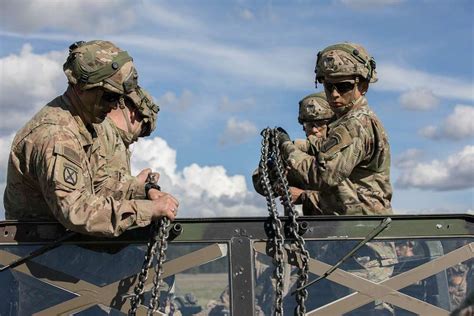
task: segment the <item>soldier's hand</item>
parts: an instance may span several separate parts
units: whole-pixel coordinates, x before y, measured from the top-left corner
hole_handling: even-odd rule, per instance
[[[143,185],[145,185],[145,183],[149,175],[152,171],[150,168],[145,168],[147,169],[143,169],[136,177],[139,183]]]
[[[304,194],[304,190],[301,189],[296,187],[289,187],[289,191],[291,196],[291,199],[294,204],[298,204],[301,203],[300,198],[302,194],[303,192]]]
[[[280,145],[286,142],[291,141],[289,134],[281,127],[277,127],[278,133],[277,135],[278,139]]]
[[[175,218],[178,210],[179,203],[177,199],[171,195],[163,192],[163,194],[153,201],[152,199],[153,205],[152,209],[154,218],[160,218],[165,216],[169,218],[172,222]]]
[[[164,195],[167,194],[167,193],[160,191],[156,189],[153,188],[148,191],[148,195],[147,196],[149,200],[155,200]]]

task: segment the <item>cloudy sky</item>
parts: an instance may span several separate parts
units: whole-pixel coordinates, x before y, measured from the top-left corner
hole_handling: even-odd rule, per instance
[[[283,126],[294,139],[304,137],[297,120],[297,102],[307,94],[315,92],[313,68],[317,51],[335,42],[350,41],[363,44],[376,59],[379,81],[370,87],[368,98],[372,108],[382,120],[390,137],[392,152],[392,182],[394,186],[393,208],[396,213],[465,213],[474,210],[474,47],[474,2],[469,0],[442,1],[432,0],[412,0],[243,1],[59,0],[5,0],[0,2],[0,188],[3,195],[9,147],[14,134],[40,107],[66,89],[66,80],[61,70],[69,45],[76,40],[106,39],[115,42],[133,56],[139,72],[141,85],[149,90],[161,108],[157,129],[151,137],[136,144],[133,150],[133,172],[149,166],[162,173],[162,187],[176,195],[181,201],[181,217],[266,215],[264,199],[253,192],[250,176],[258,162],[260,153],[260,130],[268,126]],[[0,219],[4,211],[0,206]]]

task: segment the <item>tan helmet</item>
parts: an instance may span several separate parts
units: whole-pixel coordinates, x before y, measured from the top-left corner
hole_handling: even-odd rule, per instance
[[[154,103],[152,98],[150,94],[145,90],[138,86],[132,91],[124,96],[129,99],[138,110],[143,118],[141,132],[139,136],[141,137],[148,136],[153,132],[156,126],[157,115],[160,109],[158,105]]]
[[[133,60],[126,51],[122,50],[109,41],[95,40],[87,42],[81,41],[72,44],[69,48],[69,55],[63,67],[65,73],[70,84],[79,85],[82,90],[86,90],[96,87],[100,87],[111,92],[122,94],[130,93],[137,85],[138,75],[133,63]]]
[[[311,94],[303,98],[299,103],[299,112],[298,121],[301,125],[305,122],[310,122],[320,120],[324,120],[333,118],[335,114],[330,107],[326,99],[326,96],[324,92],[317,93]]]
[[[316,75],[316,81],[321,83],[325,78],[334,79],[345,76],[359,76],[366,79],[368,82],[373,83],[377,81],[376,72],[376,64],[374,59],[370,56],[365,48],[358,44],[345,42],[326,47],[323,51],[318,52],[315,71]]]

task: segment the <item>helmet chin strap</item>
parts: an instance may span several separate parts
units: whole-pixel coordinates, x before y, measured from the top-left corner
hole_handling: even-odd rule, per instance
[[[127,125],[127,131],[124,131],[123,135],[123,139],[127,146],[136,141],[141,133],[141,129],[139,128],[135,130],[134,131],[130,121],[130,111],[128,107],[125,104],[123,99],[121,99],[120,104],[120,108],[125,121]]]

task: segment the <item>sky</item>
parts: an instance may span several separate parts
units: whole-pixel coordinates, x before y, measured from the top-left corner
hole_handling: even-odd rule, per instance
[[[250,177],[260,158],[261,138],[259,134],[264,127],[284,126],[292,138],[303,138],[304,134],[297,120],[299,99],[322,88],[314,86],[314,66],[317,52],[334,43],[346,41],[362,44],[376,60],[379,81],[370,86],[367,96],[370,106],[382,121],[388,133],[392,151],[391,180],[394,190],[392,205],[395,214],[474,213],[474,21],[474,2],[469,0],[440,1],[426,0],[229,1],[73,0],[2,0],[0,5],[0,196],[4,190],[9,149],[15,132],[43,106],[66,89],[67,83],[62,68],[70,44],[79,40],[109,39],[133,56],[139,75],[139,84],[149,91],[160,107],[157,128],[151,136],[138,142],[132,149],[132,170],[134,174],[148,166],[161,173],[160,186],[180,199],[180,217],[263,216],[267,214],[265,199],[254,192]],[[4,209],[0,205],[0,219],[4,217]]]

